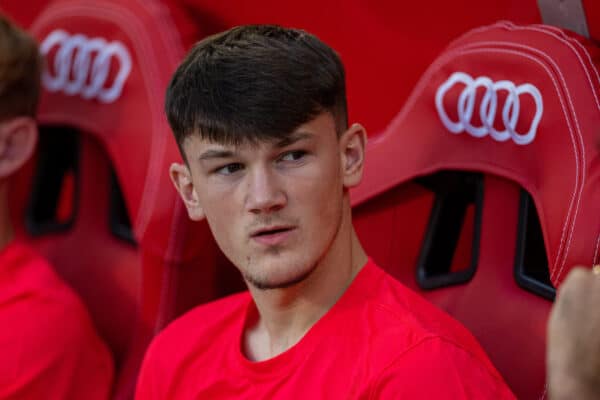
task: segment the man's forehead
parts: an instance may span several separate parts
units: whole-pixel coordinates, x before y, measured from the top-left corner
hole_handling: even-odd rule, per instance
[[[211,148],[232,151],[238,151],[248,149],[254,150],[260,148],[279,148],[286,147],[296,142],[315,139],[318,134],[307,130],[298,130],[287,134],[276,137],[242,139],[233,143],[226,141],[211,140],[198,134],[191,135],[185,139],[193,147],[197,149]]]
[[[186,137],[183,143],[183,147],[189,149],[193,154],[198,154],[208,148],[233,152],[237,152],[249,150],[267,149],[275,149],[286,147],[297,142],[314,142],[338,137],[335,122],[330,112],[323,112],[312,119],[302,124],[288,133],[282,134],[269,134],[251,133],[245,134],[242,132],[236,135],[228,134],[204,134],[199,131],[194,132]]]

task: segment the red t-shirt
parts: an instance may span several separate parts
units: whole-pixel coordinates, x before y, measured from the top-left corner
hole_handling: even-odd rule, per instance
[[[513,395],[471,334],[459,323],[395,280],[373,263],[369,261],[336,304],[314,325],[296,345],[276,357],[260,362],[250,362],[241,352],[242,333],[248,313],[256,311],[250,295],[245,292],[194,309],[174,322],[155,338],[146,355],[137,388],[136,400],[167,399],[404,399],[514,399]]]
[[[47,262],[22,243],[12,242],[0,252],[0,398],[15,400],[68,400],[72,399],[103,400],[109,397],[113,376],[113,362],[108,350],[95,331],[91,320],[80,300],[66,284],[61,281]]]

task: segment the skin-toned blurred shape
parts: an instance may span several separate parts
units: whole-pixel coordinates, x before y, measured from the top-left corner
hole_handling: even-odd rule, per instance
[[[600,266],[596,266],[592,269],[577,266],[572,270],[560,287],[550,316],[548,327],[547,368],[549,393],[552,400],[573,399],[584,400],[600,398],[600,313],[598,309],[600,302]]]

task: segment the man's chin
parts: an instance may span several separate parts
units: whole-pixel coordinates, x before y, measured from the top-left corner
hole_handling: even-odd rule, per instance
[[[244,274],[244,278],[248,285],[250,285],[259,290],[265,290],[284,289],[292,287],[302,282],[308,278],[314,270],[314,267],[303,271],[298,273],[298,274],[279,279],[275,279],[271,277],[261,277],[250,274]]]

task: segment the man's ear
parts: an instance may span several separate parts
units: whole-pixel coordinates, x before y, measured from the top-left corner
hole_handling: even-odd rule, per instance
[[[187,209],[189,218],[195,221],[202,220],[205,216],[203,209],[198,198],[198,196],[193,184],[191,173],[186,165],[178,163],[173,163],[169,170],[171,179],[176,189],[180,195]]]
[[[31,117],[22,116],[10,119],[0,123],[0,179],[7,178],[17,171],[31,156],[34,150],[37,140],[38,134],[36,121]]]
[[[356,122],[348,128],[340,137],[341,155],[343,178],[343,183],[345,188],[350,188],[358,185],[361,181],[363,172],[367,137],[365,128]]]

